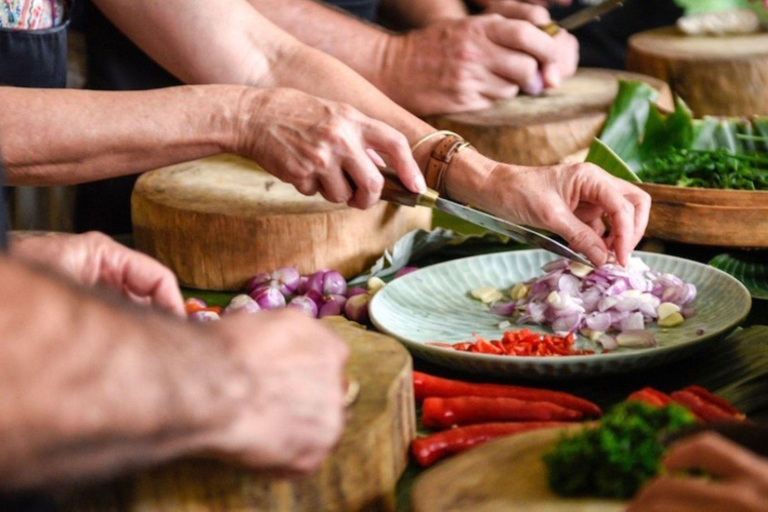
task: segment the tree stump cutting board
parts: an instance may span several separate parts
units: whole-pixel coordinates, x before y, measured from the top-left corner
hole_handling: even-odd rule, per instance
[[[523,165],[549,165],[558,163],[567,156],[588,147],[605,122],[609,108],[617,94],[619,78],[644,80],[662,93],[659,101],[662,106],[672,107],[672,98],[667,85],[657,79],[635,74],[608,70],[580,69],[575,76],[564,81],[561,87],[548,91],[541,97],[520,96],[497,104],[490,109],[446,116],[432,117],[426,120],[439,129],[451,130],[461,135],[475,146],[479,152],[498,161]]]
[[[727,36],[689,36],[682,33],[675,26],[642,32],[631,37],[628,44],[627,66],[630,70],[656,77],[669,83],[673,91],[686,101],[697,116],[710,115],[740,116],[745,115],[768,115],[768,33]]]
[[[363,271],[397,240],[411,230],[431,228],[431,213],[430,209],[401,207],[382,202],[365,211],[327,202],[320,196],[304,197],[291,186],[264,172],[249,160],[232,155],[222,155],[168,167],[145,174],[137,181],[132,198],[132,217],[136,247],[172,268],[183,286],[211,290],[236,290],[242,288],[248,279],[259,272],[272,270],[285,265],[295,265],[303,275],[326,268],[336,269],[349,278]]]
[[[549,489],[545,467],[541,456],[552,447],[562,433],[562,429],[549,429],[517,435],[486,444],[438,465],[424,474],[416,483],[413,493],[413,512],[622,512],[628,504],[620,501],[586,498],[568,499],[557,496]]]
[[[63,508],[68,512],[253,512],[259,511],[282,512],[395,512],[395,485],[407,465],[409,444],[415,433],[415,422],[411,359],[404,347],[392,338],[365,330],[337,316],[330,324],[349,342],[351,353],[347,372],[350,379],[361,384],[357,401],[351,406],[346,429],[341,441],[316,475],[296,480],[277,480],[215,462],[200,460],[181,461],[109,484],[88,489],[66,501]]]

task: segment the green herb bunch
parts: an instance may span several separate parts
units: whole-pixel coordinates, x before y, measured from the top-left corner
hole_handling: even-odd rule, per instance
[[[550,486],[557,493],[564,496],[594,496],[607,498],[628,499],[635,495],[645,482],[659,473],[661,457],[665,449],[660,440],[664,435],[696,422],[690,412],[678,405],[670,405],[659,409],[637,401],[629,401],[618,405],[606,414],[597,427],[586,427],[576,435],[561,438],[554,448],[544,456]]]
[[[640,174],[646,182],[689,187],[752,190],[768,190],[768,154],[761,153],[735,154],[725,148],[708,150],[671,149],[644,163]]]

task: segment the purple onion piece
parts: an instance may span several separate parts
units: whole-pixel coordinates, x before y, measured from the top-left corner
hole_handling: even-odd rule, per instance
[[[409,267],[404,267],[398,271],[395,275],[395,278],[398,278],[418,270],[418,267],[415,267],[411,266]]]
[[[309,277],[310,276],[301,276],[299,280],[299,283],[296,292],[300,295],[306,294],[307,290],[307,284]]]
[[[259,305],[253,298],[246,294],[240,294],[233,298],[223,312],[224,315],[229,315],[237,313],[241,313],[252,314],[261,311],[261,307]]]
[[[322,294],[310,288],[305,294],[305,296],[315,302],[317,309],[324,303],[324,298]]]
[[[345,315],[349,320],[363,324],[367,323],[369,318],[368,307],[370,300],[370,295],[366,294],[359,294],[361,295],[356,295],[348,299],[344,309]]]
[[[359,287],[354,287],[356,288],[352,288],[347,291],[347,298],[350,298],[354,296],[363,294],[367,294],[367,290],[365,288]]]
[[[272,310],[282,308],[286,306],[285,296],[276,288],[270,287],[265,288],[253,298],[263,310]]]
[[[323,279],[322,293],[325,295],[342,295],[346,293],[347,288],[347,284],[345,279],[339,272],[331,270],[326,272]]]
[[[301,277],[297,269],[293,267],[281,267],[271,274],[272,281],[276,282],[278,287],[283,295],[290,295],[298,289]]]
[[[272,279],[270,274],[266,272],[262,272],[257,274],[248,281],[246,288],[249,294],[253,291],[260,286],[268,283]]]
[[[315,301],[308,297],[304,295],[300,295],[293,298],[290,302],[287,307],[290,308],[296,309],[304,313],[308,316],[313,318],[317,318],[318,312],[318,307]]]
[[[193,322],[199,323],[215,321],[221,320],[221,317],[216,313],[212,311],[198,311],[189,315],[189,320]]]
[[[513,301],[511,302],[498,301],[493,304],[490,309],[492,313],[502,316],[508,317],[513,315],[516,309],[517,303]]]
[[[310,291],[314,291],[322,295],[324,286],[324,279],[326,272],[325,270],[321,270],[309,276],[305,284],[304,294]]]
[[[686,308],[682,308],[680,312],[682,316],[686,319],[688,319],[694,316],[695,316],[695,309],[691,307],[684,307]]]

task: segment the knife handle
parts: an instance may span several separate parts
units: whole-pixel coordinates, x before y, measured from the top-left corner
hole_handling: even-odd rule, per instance
[[[540,30],[544,31],[547,34],[553,37],[559,33],[561,29],[556,22],[552,21],[549,24],[537,26]]]
[[[420,206],[433,207],[440,195],[432,189],[427,189],[424,193],[420,194],[412,192],[405,187],[395,172],[390,169],[382,169],[382,174],[385,181],[381,196],[381,200],[409,207]]]

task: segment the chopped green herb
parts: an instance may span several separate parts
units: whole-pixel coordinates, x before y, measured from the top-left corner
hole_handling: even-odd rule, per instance
[[[549,483],[553,490],[562,496],[594,496],[619,499],[628,499],[635,495],[645,482],[659,473],[661,457],[665,449],[661,442],[661,436],[697,422],[686,409],[676,405],[670,405],[663,408],[655,408],[638,401],[629,401],[618,405],[606,414],[597,427],[586,427],[579,433],[570,437],[563,437],[550,452],[544,455],[544,461],[547,467]]]
[[[671,149],[644,163],[641,174],[646,182],[687,187],[752,190],[768,190],[768,153],[754,153],[734,154],[728,150],[722,149],[706,150]]]

